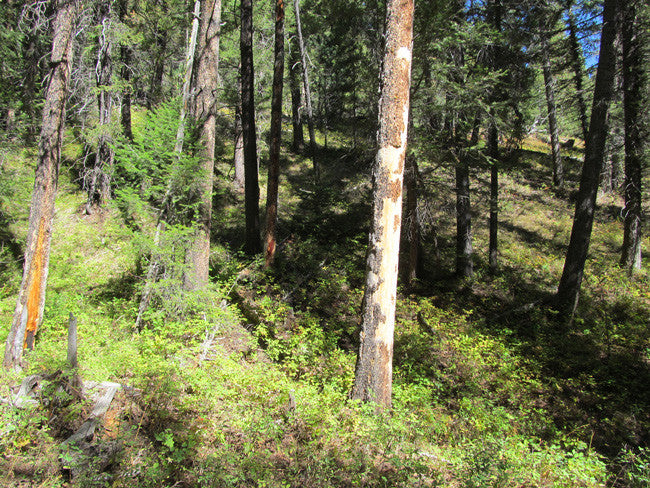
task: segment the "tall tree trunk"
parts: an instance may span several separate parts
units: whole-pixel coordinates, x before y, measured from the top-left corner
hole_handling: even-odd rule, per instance
[[[542,33],[542,42],[543,72],[547,105],[549,130],[551,145],[551,150],[553,174],[553,185],[560,189],[564,184],[564,176],[563,165],[561,157],[558,125],[557,120],[557,111],[555,99],[555,81],[551,69],[551,65],[549,53],[549,47],[545,32]]]
[[[121,75],[124,86],[122,91],[121,110],[121,124],[124,135],[128,140],[133,141],[131,110],[131,106],[132,102],[131,98],[132,94],[131,79],[131,69],[132,51],[130,46],[124,44],[120,46],[120,55],[122,66],[121,71]],[[125,24],[128,16],[128,0],[120,0],[118,4],[119,12],[119,19],[122,24]]]
[[[585,156],[570,241],[562,275],[556,296],[556,306],[563,320],[570,322],[576,309],[590,241],[599,182],[608,127],[607,116],[609,107],[613,94],[613,86],[615,70],[615,53],[614,44],[616,33],[617,0],[605,0],[603,12],[603,24],[601,36],[599,61],[596,76],[589,135],[585,149]]]
[[[102,208],[110,199],[110,182],[114,157],[111,141],[111,131],[112,95],[110,89],[112,73],[112,44],[111,37],[112,23],[110,2],[101,2],[98,4],[99,10],[99,29],[97,59],[95,67],[96,85],[98,92],[98,130],[99,134],[95,156],[94,166],[91,172],[88,190],[88,198],[86,206],[87,213],[92,213],[92,207],[96,205]]]
[[[569,0],[567,7],[567,25],[569,32],[568,39],[571,65],[574,72],[574,81],[576,89],[576,95],[583,138],[586,141],[588,134],[588,127],[587,108],[584,93],[584,61],[582,51],[578,39],[577,29],[574,15],[572,11],[573,0]]]
[[[65,118],[65,109],[68,91],[74,33],[78,7],[78,0],[58,0],[51,55],[49,82],[47,89],[39,145],[39,158],[31,204],[22,281],[10,331],[7,339],[3,364],[5,368],[20,368],[22,360],[23,348],[33,349],[36,332],[42,323],[49,262],[53,218]]]
[[[152,108],[159,104],[162,100],[163,84],[165,65],[167,42],[166,33],[162,31],[159,27],[156,27],[155,38],[154,63],[153,67],[148,100],[148,108]],[[165,3],[163,3],[164,8]]]
[[[201,173],[198,183],[199,204],[196,212],[195,233],[186,256],[186,263],[189,267],[184,276],[184,289],[193,290],[205,287],[209,279],[210,235],[211,230],[213,179],[215,155],[218,75],[221,9],[221,0],[204,0],[201,11],[195,78],[195,95],[192,113],[196,127],[200,131],[198,149],[201,162]]]
[[[641,250],[642,182],[642,172],[644,151],[642,134],[644,128],[642,127],[643,99],[647,94],[647,80],[644,84],[643,69],[643,53],[641,39],[641,27],[637,17],[637,7],[635,2],[628,2],[624,12],[622,27],[623,59],[623,96],[625,139],[625,179],[624,196],[625,200],[623,244],[621,258],[621,265],[631,273],[641,268]]]
[[[290,68],[289,81],[291,94],[292,116],[293,141],[292,146],[292,150],[297,153],[303,152],[304,144],[304,136],[301,111],[301,98],[300,79],[298,51],[296,50],[296,46],[291,46],[290,53]]]
[[[299,0],[294,0],[294,7],[296,23],[296,28],[299,46],[301,61],[306,109],[307,113],[309,137],[310,141],[310,154],[314,168],[316,180],[318,181],[320,177],[320,168],[316,156],[316,150],[315,131],[313,115],[312,102],[309,79],[307,59],[306,51],[303,38],[301,24]]]
[[[276,0],[275,11],[275,25],[274,68],[271,110],[271,119],[267,197],[265,245],[265,263],[267,267],[274,262],[276,248],[276,232],[278,201],[279,166],[281,143],[282,115],[282,99],[284,68],[284,25],[285,11],[284,0]]]
[[[241,59],[242,104],[242,127],[244,142],[245,190],[245,218],[246,222],[245,251],[249,254],[258,254],[261,250],[259,204],[259,190],[255,117],[254,86],[253,51],[253,9],[252,0],[241,0],[241,35],[240,39]]]
[[[491,120],[488,132],[488,154],[491,160],[490,200],[489,235],[489,268],[491,272],[497,271],[498,263],[498,218],[499,196],[499,185],[498,180],[499,160],[498,131],[494,120]]]
[[[471,220],[470,188],[469,167],[466,161],[457,160],[455,172],[456,174],[456,209],[457,231],[456,254],[456,274],[460,277],[464,277],[468,278],[473,276],[473,261],[472,256],[473,252],[472,243]]]
[[[31,146],[35,141],[36,130],[35,109],[34,109],[36,89],[36,79],[38,71],[39,54],[38,49],[36,29],[31,27],[25,38],[23,45],[25,49],[25,66],[23,87],[22,94],[22,110],[26,119],[25,143]]]
[[[378,154],[373,172],[373,217],[368,250],[365,292],[363,302],[363,319],[360,346],[351,398],[376,402],[381,409],[391,407],[392,383],[392,364],[400,233],[403,176],[407,138],[413,30],[413,0],[389,0],[387,7],[387,32],[382,77],[382,86],[379,110]]]

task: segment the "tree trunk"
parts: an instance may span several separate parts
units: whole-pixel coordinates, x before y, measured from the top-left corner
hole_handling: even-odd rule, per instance
[[[456,161],[456,209],[457,231],[456,258],[456,274],[460,277],[464,277],[468,278],[473,276],[472,243],[471,220],[470,186],[469,175],[469,167],[466,161]]]
[[[599,182],[608,127],[607,116],[609,107],[613,94],[613,86],[615,67],[615,55],[614,44],[616,33],[617,0],[605,0],[603,12],[603,24],[601,36],[599,61],[596,76],[589,135],[585,149],[585,156],[570,241],[563,271],[556,296],[556,306],[563,320],[570,322],[576,309],[590,241]]]
[[[211,228],[213,181],[215,155],[218,75],[221,10],[221,0],[204,0],[201,10],[195,78],[195,95],[192,113],[197,129],[200,131],[198,149],[201,162],[201,173],[198,183],[199,204],[196,212],[195,233],[186,255],[186,263],[190,268],[184,273],[184,290],[193,290],[205,287],[209,279],[210,236]]]
[[[5,368],[20,368],[22,360],[23,348],[33,349],[36,332],[42,323],[48,271],[53,218],[65,118],[65,109],[68,91],[75,23],[78,9],[78,0],[58,0],[51,56],[49,82],[46,94],[39,145],[39,158],[31,204],[24,265],[24,271],[12,325],[7,338],[3,364]]]
[[[36,130],[35,109],[34,109],[36,89],[36,79],[38,71],[39,54],[38,50],[37,35],[34,28],[31,27],[24,40],[25,55],[25,66],[22,96],[23,101],[22,110],[26,119],[25,143],[30,146],[34,144],[35,140]]]
[[[312,102],[308,71],[307,56],[303,38],[301,25],[299,0],[294,0],[294,5],[296,24],[297,35],[299,44],[305,97],[305,101],[307,113],[309,137],[310,141],[310,154],[314,167],[316,182],[320,177],[320,169],[316,157],[316,151],[315,130],[313,116]]]
[[[99,29],[97,59],[95,67],[96,86],[98,91],[97,99],[98,103],[98,130],[99,134],[95,156],[94,166],[91,171],[86,208],[87,213],[92,213],[92,207],[96,205],[102,208],[110,199],[110,183],[114,158],[111,140],[111,129],[112,95],[110,89],[112,73],[112,43],[110,39],[112,27],[111,2],[101,2],[98,4],[99,10]]]
[[[121,124],[124,135],[129,141],[133,141],[132,123],[131,114],[132,95],[131,78],[131,67],[132,51],[130,46],[123,44],[120,48],[120,55],[122,66],[121,71],[121,75],[124,86],[122,91],[121,110]],[[119,19],[122,24],[125,24],[128,13],[128,0],[120,0],[118,4],[119,12]]]
[[[542,38],[543,73],[547,105],[549,130],[551,145],[551,150],[553,174],[553,185],[557,188],[561,188],[564,184],[563,164],[561,157],[558,125],[557,120],[557,112],[555,98],[555,81],[551,69],[551,65],[549,53],[549,46],[544,32]]]
[[[282,114],[282,99],[284,68],[284,25],[285,11],[284,0],[276,0],[275,13],[276,17],[275,28],[274,67],[271,109],[271,118],[269,160],[267,192],[266,226],[265,241],[265,264],[268,268],[274,262],[276,247],[276,232],[278,201],[279,171],[279,164],[281,144]]]
[[[290,54],[290,70],[289,81],[291,94],[292,114],[293,141],[292,146],[293,152],[300,153],[304,148],[304,136],[301,112],[301,97],[299,63],[298,52],[293,45]]]
[[[379,110],[378,154],[373,172],[373,220],[369,241],[360,346],[351,398],[378,403],[380,409],[391,407],[392,383],[392,363],[400,232],[403,176],[407,138],[413,26],[413,0],[389,0],[387,7],[387,32],[382,77],[382,86]]]
[[[631,274],[641,268],[641,238],[642,194],[641,190],[644,147],[642,138],[643,98],[648,92],[643,76],[643,54],[639,21],[636,19],[637,9],[634,2],[629,2],[625,10],[622,25],[623,57],[623,100],[625,135],[625,185],[624,190],[625,206],[624,213],[625,219],[621,263]]]
[[[238,75],[238,93],[239,99],[236,105],[235,112],[235,126],[234,149],[233,161],[235,177],[234,178],[234,184],[237,191],[243,192],[245,187],[244,153],[244,149],[241,108],[241,79]]]
[[[253,9],[252,0],[241,0],[241,30],[240,47],[241,51],[242,111],[242,127],[244,143],[245,191],[245,217],[246,223],[245,250],[249,255],[261,252],[259,203],[259,192],[255,114],[254,91],[253,46]]]
[[[411,288],[419,277],[421,265],[421,231],[418,212],[418,188],[419,172],[417,163],[413,155],[408,155],[406,159],[406,171],[405,175],[407,199],[406,212],[406,220],[408,227],[407,241],[409,245],[407,276],[407,284]]]
[[[584,94],[584,61],[582,51],[578,39],[575,18],[571,9],[572,1],[567,5],[567,24],[569,32],[568,41],[569,39],[569,48],[572,68],[574,72],[574,81],[576,89],[576,97],[578,105],[579,115],[582,130],[583,138],[586,141],[588,134],[588,126],[587,109]]]
[[[166,33],[156,26],[155,40],[156,42],[154,54],[154,62],[148,100],[150,109],[156,106],[162,100],[163,82],[165,65],[167,41]],[[165,3],[163,3],[164,8]]]
[[[490,203],[489,232],[489,268],[491,272],[495,272],[498,266],[498,217],[499,195],[498,170],[499,157],[498,136],[498,131],[495,122],[491,121],[488,131],[488,154],[491,160]]]

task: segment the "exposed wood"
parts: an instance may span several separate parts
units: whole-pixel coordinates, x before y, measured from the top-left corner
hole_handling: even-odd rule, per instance
[[[381,409],[391,407],[392,383],[392,365],[399,249],[402,209],[402,192],[408,128],[413,34],[413,0],[389,0],[387,7],[387,28],[382,77],[382,85],[379,109],[378,151],[373,172],[373,213],[367,258],[366,281],[362,309],[362,330],[351,398],[376,402]]]
[[[282,101],[284,66],[284,23],[285,13],[284,0],[276,0],[275,7],[275,36],[273,86],[271,108],[271,118],[269,160],[267,191],[266,223],[265,240],[265,264],[268,268],[273,262],[275,257],[277,240],[276,230],[278,214],[278,197],[282,118]]]
[[[22,361],[23,348],[33,349],[37,331],[43,319],[43,314],[49,262],[55,197],[57,188],[66,104],[68,91],[74,32],[78,8],[78,0],[58,0],[51,54],[51,68],[46,95],[39,145],[38,162],[31,204],[26,246],[23,276],[11,327],[7,338],[3,364],[5,368],[20,368]]]

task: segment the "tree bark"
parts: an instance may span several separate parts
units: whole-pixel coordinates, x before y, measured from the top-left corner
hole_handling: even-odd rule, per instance
[[[245,187],[244,153],[244,147],[242,123],[241,104],[241,77],[238,75],[238,93],[239,99],[236,105],[235,112],[235,129],[233,162],[234,168],[234,184],[237,191],[243,192]]]
[[[290,68],[289,81],[291,94],[292,114],[292,121],[293,137],[292,150],[297,153],[303,152],[304,146],[304,136],[301,109],[302,104],[301,99],[300,78],[298,52],[294,46],[291,46],[290,53]]]
[[[316,182],[320,177],[320,168],[316,156],[316,151],[315,130],[313,116],[312,102],[309,79],[306,50],[302,33],[300,13],[300,0],[294,0],[294,5],[296,24],[296,28],[301,59],[302,72],[306,107],[308,123],[308,128],[310,143],[310,154],[314,168]]]
[[[407,201],[406,208],[406,220],[408,227],[407,239],[409,246],[407,273],[407,284],[411,288],[419,277],[421,265],[421,231],[418,212],[418,188],[419,172],[417,163],[413,155],[406,156],[406,173],[405,173]]]
[[[123,44],[120,47],[120,56],[122,65],[121,70],[121,75],[124,86],[122,91],[121,110],[121,124],[124,135],[129,141],[133,141],[131,110],[132,101],[131,72],[132,51],[130,46]],[[122,24],[126,23],[128,12],[128,0],[120,0],[118,4],[119,12],[119,19]]]
[[[582,51],[578,40],[577,29],[574,15],[571,8],[573,3],[571,0],[567,6],[567,25],[569,32],[568,36],[571,65],[574,72],[574,81],[576,89],[576,95],[583,138],[586,141],[588,134],[588,126],[587,109],[584,94],[584,63]]]
[[[472,257],[473,251],[472,243],[471,220],[470,185],[469,172],[469,167],[466,161],[456,160],[456,215],[457,225],[456,260],[456,276],[468,278],[473,277],[473,261]]]
[[[248,255],[260,253],[261,249],[259,205],[259,192],[255,114],[254,91],[253,46],[253,9],[252,0],[241,0],[241,36],[240,40],[241,60],[242,101],[242,127],[244,143],[245,191],[245,218],[246,222],[245,251]]]
[[[555,81],[551,69],[551,65],[549,53],[549,47],[545,32],[542,35],[542,44],[543,70],[548,116],[549,132],[551,144],[551,151],[553,174],[553,185],[557,188],[561,188],[564,184],[564,176],[563,165],[561,157],[558,125],[557,120],[557,111],[555,99]]]
[[[201,9],[195,76],[195,95],[192,113],[195,125],[200,132],[198,144],[201,170],[197,191],[199,198],[195,221],[195,233],[186,255],[186,263],[189,267],[184,274],[184,290],[193,290],[205,287],[209,279],[210,235],[211,229],[213,180],[215,156],[218,73],[221,14],[221,0],[204,0]]]
[[[112,44],[111,37],[112,23],[110,2],[100,2],[98,6],[99,34],[97,44],[97,58],[95,68],[95,79],[98,92],[97,98],[98,106],[98,130],[99,134],[95,156],[94,166],[91,172],[88,187],[88,197],[86,207],[87,213],[92,213],[92,207],[96,205],[103,208],[110,199],[110,184],[114,155],[112,147],[110,130],[112,107],[112,95],[110,89],[112,74]]]
[[[491,120],[488,132],[488,154],[491,160],[490,201],[489,234],[489,268],[491,272],[497,271],[498,263],[498,216],[499,198],[498,167],[499,160],[498,131],[495,122]]]
[[[382,86],[379,108],[378,152],[373,173],[373,219],[369,241],[360,346],[351,398],[376,402],[381,409],[391,407],[392,383],[392,364],[401,215],[403,175],[407,140],[413,30],[413,0],[389,0],[387,7],[387,28],[382,77]]]
[[[623,100],[625,136],[625,179],[624,196],[625,200],[623,244],[621,258],[621,266],[625,267],[631,274],[641,268],[641,260],[642,179],[643,157],[644,151],[642,134],[643,106],[643,98],[648,92],[643,75],[643,54],[639,21],[636,19],[637,9],[635,2],[628,2],[624,12],[622,27],[623,59]]]
[[[22,281],[10,331],[7,338],[3,364],[5,368],[21,368],[23,348],[31,350],[34,346],[35,336],[42,322],[48,271],[53,218],[65,118],[65,109],[68,92],[75,24],[78,8],[78,0],[58,0],[52,45],[49,81],[47,89],[39,143],[39,158],[31,204]]]
[[[279,173],[279,164],[281,144],[282,114],[282,99],[284,68],[284,25],[285,11],[284,0],[276,0],[275,9],[275,34],[273,83],[271,109],[271,118],[269,160],[267,192],[266,224],[265,241],[265,264],[268,268],[274,262],[276,247],[276,234],[278,199]]]
[[[585,156],[570,241],[566,256],[563,272],[556,295],[556,306],[560,314],[561,319],[570,322],[576,309],[590,241],[599,182],[608,127],[607,116],[609,107],[613,94],[613,85],[615,70],[615,55],[614,44],[616,33],[617,0],[605,0],[603,12],[603,24],[601,36],[599,61],[596,76],[589,135],[585,146]]]

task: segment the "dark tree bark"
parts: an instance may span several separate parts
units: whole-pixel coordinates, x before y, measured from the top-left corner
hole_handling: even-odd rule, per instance
[[[379,112],[378,152],[373,174],[373,217],[368,250],[365,292],[363,302],[363,319],[359,353],[356,366],[354,386],[351,395],[354,399],[376,402],[381,409],[391,407],[392,383],[392,364],[401,215],[403,175],[407,140],[409,100],[413,29],[413,0],[389,0],[387,7],[387,28]]]
[[[131,98],[132,94],[131,79],[131,70],[132,50],[130,46],[124,44],[120,46],[120,55],[122,66],[121,71],[121,75],[124,86],[122,93],[121,108],[121,124],[124,135],[128,140],[133,141],[131,110],[131,106],[132,102]],[[118,4],[119,12],[119,19],[121,23],[125,24],[128,14],[128,0],[120,0]]]
[[[588,133],[588,127],[587,108],[584,93],[584,63],[582,51],[578,39],[577,29],[574,15],[572,11],[573,0],[569,0],[567,7],[567,20],[570,61],[574,74],[574,81],[576,89],[576,98],[578,105],[579,116],[581,124],[583,139],[586,141]]]
[[[240,40],[241,58],[242,106],[242,127],[244,143],[245,189],[245,218],[246,222],[245,251],[249,254],[258,254],[261,250],[259,204],[259,192],[256,137],[254,93],[253,44],[253,9],[252,0],[241,0],[241,36]]]
[[[637,7],[634,1],[629,1],[623,13],[622,32],[623,56],[623,96],[625,139],[625,177],[624,196],[625,200],[623,244],[621,258],[621,265],[631,273],[641,268],[641,250],[642,182],[642,174],[644,147],[642,135],[643,105],[643,97],[648,95],[647,83],[644,84],[643,69],[643,53],[641,39],[641,27],[637,18]]]
[[[111,2],[99,2],[98,23],[99,32],[97,44],[97,58],[95,68],[95,79],[98,92],[98,126],[99,134],[95,156],[94,166],[90,173],[88,180],[88,198],[86,208],[87,213],[91,213],[93,206],[103,207],[110,200],[111,184],[111,176],[114,157],[111,141],[110,127],[113,101],[110,89],[112,73],[112,42],[110,38],[110,32],[112,28],[111,7]]]
[[[199,132],[198,149],[201,165],[201,174],[198,180],[197,191],[199,198],[195,221],[195,233],[186,255],[186,263],[189,267],[184,276],[184,290],[195,290],[205,287],[209,280],[210,234],[211,230],[213,181],[215,156],[218,76],[221,13],[221,0],[204,0],[201,6],[194,79],[194,95],[192,114],[195,126]]]
[[[148,99],[148,104],[150,109],[156,106],[162,101],[163,83],[165,66],[167,43],[166,33],[157,27],[156,29],[155,38],[154,61]]]
[[[549,53],[549,46],[545,32],[542,35],[542,44],[543,72],[545,88],[548,118],[553,174],[553,185],[558,188],[564,187],[564,175],[562,159],[560,149],[559,131],[557,119],[557,109],[555,99],[555,81],[551,69],[551,65]]]
[[[244,153],[244,147],[242,123],[241,104],[241,80],[238,76],[238,91],[239,99],[235,108],[234,151],[233,157],[234,173],[234,185],[237,191],[243,192],[245,187]]]
[[[560,314],[561,320],[570,322],[577,306],[590,240],[600,176],[608,127],[607,116],[609,107],[613,94],[613,86],[615,71],[615,55],[614,44],[616,33],[617,0],[605,0],[603,12],[603,24],[601,36],[599,61],[596,76],[589,135],[585,146],[585,156],[570,241],[563,271],[556,296],[556,306]]]
[[[318,181],[320,176],[320,170],[316,156],[316,151],[315,130],[313,116],[312,102],[309,79],[306,50],[304,44],[301,26],[299,0],[294,0],[294,5],[296,24],[296,28],[299,46],[301,60],[303,83],[305,98],[305,102],[307,114],[308,128],[310,143],[310,154],[314,168],[316,180]]]
[[[284,68],[284,25],[285,11],[284,0],[276,0],[275,9],[275,34],[273,83],[271,109],[271,119],[267,197],[265,244],[265,264],[268,268],[274,262],[276,247],[276,232],[278,201],[279,166],[281,143],[282,115],[282,99]]]
[[[23,349],[33,349],[36,334],[42,322],[48,272],[53,218],[65,118],[65,109],[68,92],[74,31],[78,9],[78,0],[58,0],[51,55],[49,82],[47,89],[39,145],[39,157],[31,205],[25,255],[23,276],[11,327],[7,338],[3,364],[5,368],[21,368]]]
[[[38,64],[40,56],[35,29],[32,28],[26,35],[23,45],[25,49],[25,74],[22,93],[22,110],[25,115],[26,120],[25,143],[31,146],[35,141],[36,132],[35,107],[34,108],[36,89],[36,80],[38,72]]]
[[[457,231],[456,254],[456,274],[460,277],[464,277],[468,278],[473,276],[473,261],[472,256],[473,252],[472,243],[471,218],[470,186],[469,167],[466,161],[457,160],[455,172],[456,174],[456,209]]]
[[[497,271],[498,263],[498,222],[499,190],[498,176],[499,164],[498,130],[494,121],[491,121],[488,131],[488,154],[491,160],[490,201],[489,234],[489,267],[491,272]]]
[[[297,48],[292,42],[290,53],[290,68],[289,81],[291,94],[292,114],[292,123],[293,135],[292,150],[297,153],[303,152],[304,146],[304,135],[301,110],[302,103],[301,99],[299,58]]]

